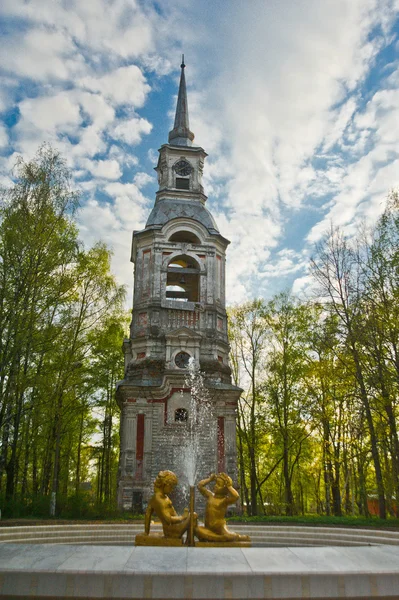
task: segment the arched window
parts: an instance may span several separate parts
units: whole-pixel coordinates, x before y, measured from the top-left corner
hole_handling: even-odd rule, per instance
[[[166,297],[168,299],[176,300],[184,302],[199,302],[199,275],[200,271],[196,262],[191,257],[185,256],[181,256],[173,259],[169,264],[167,270]]]
[[[193,233],[189,231],[178,231],[174,233],[173,233],[169,239],[169,241],[174,242],[184,243],[199,244],[201,243],[200,239]]]
[[[178,408],[175,410],[174,417],[175,422],[187,422],[188,418],[188,411],[184,408]]]

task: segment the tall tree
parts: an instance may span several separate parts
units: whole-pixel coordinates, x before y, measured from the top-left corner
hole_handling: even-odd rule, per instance
[[[240,399],[239,410],[239,441],[241,472],[246,469],[245,451],[248,457],[249,494],[243,481],[246,492],[246,502],[251,515],[258,515],[258,498],[259,486],[257,470],[257,447],[260,433],[259,429],[260,421],[262,398],[260,391],[268,330],[265,318],[265,305],[262,300],[257,299],[232,309],[229,314],[229,329],[232,348],[233,370],[236,374],[235,378],[237,383],[245,385],[246,391]]]
[[[323,314],[323,307],[316,303],[313,307],[312,325],[309,334],[309,343],[308,370],[305,381],[310,403],[312,419],[321,438],[323,474],[325,497],[325,508],[327,515],[333,514],[337,516],[342,516],[342,467],[348,464],[345,453],[349,451],[351,446],[346,434],[349,426],[350,419],[354,419],[355,408],[352,401],[353,397],[352,357],[345,352],[346,348],[341,339],[336,315]]]
[[[29,163],[19,160],[16,167],[16,182],[14,187],[4,193],[1,205],[0,246],[0,279],[2,283],[0,294],[0,426],[2,432],[2,444],[0,470],[5,468],[7,476],[6,491],[8,498],[13,496],[16,482],[18,457],[17,450],[21,435],[23,418],[30,413],[37,394],[36,381],[41,372],[44,354],[50,350],[54,341],[54,324],[70,287],[69,264],[74,260],[77,246],[76,228],[71,218],[77,205],[77,194],[71,189],[69,172],[59,154],[45,146],[40,149],[36,158]]]
[[[399,369],[399,194],[393,191],[388,197],[386,207],[370,237],[363,236],[363,251],[358,258],[361,266],[364,293],[362,307],[364,322],[361,341],[363,346],[369,388],[386,424],[388,435],[382,434],[391,458],[387,463],[392,469],[393,486],[396,498],[399,498],[399,440],[397,426],[398,413]]]
[[[124,369],[121,348],[124,336],[127,330],[129,321],[128,316],[120,312],[108,315],[101,327],[94,328],[89,335],[89,341],[91,349],[90,376],[90,381],[93,392],[93,400],[96,406],[96,412],[101,432],[101,441],[97,452],[99,464],[97,488],[99,502],[110,505],[115,498],[117,483],[116,479],[117,473],[119,440],[119,417],[118,408],[115,399],[115,391],[118,380],[123,379]]]
[[[304,442],[309,435],[305,428],[306,416],[308,410],[305,389],[303,384],[306,368],[307,338],[310,314],[306,305],[300,305],[286,293],[281,293],[268,304],[266,314],[266,320],[270,334],[269,339],[269,349],[266,367],[266,379],[264,387],[268,406],[268,418],[272,421],[273,441],[281,450],[284,487],[284,503],[286,515],[291,515],[296,512],[292,484],[294,474],[299,465]]]
[[[315,256],[311,262],[312,273],[319,286],[319,293],[326,302],[331,313],[336,315],[347,343],[348,349],[351,354],[358,391],[365,413],[370,438],[371,450],[375,472],[380,518],[386,518],[386,508],[384,484],[377,433],[373,416],[373,409],[370,397],[368,392],[361,344],[360,340],[363,324],[362,301],[362,291],[359,263],[358,263],[355,250],[351,247],[348,241],[338,229],[332,228],[329,234],[318,247]]]

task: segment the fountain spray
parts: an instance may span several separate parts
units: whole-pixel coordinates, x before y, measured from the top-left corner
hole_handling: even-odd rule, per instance
[[[190,486],[190,499],[189,503],[190,517],[190,524],[188,532],[188,545],[191,546],[195,546],[194,535],[194,523],[195,501],[195,486]]]
[[[195,511],[195,485],[198,475],[198,470],[204,463],[204,452],[208,445],[208,440],[217,434],[213,431],[212,408],[212,403],[203,376],[195,363],[194,358],[190,358],[185,384],[190,390],[190,396],[189,417],[185,437],[182,446],[182,463],[181,468],[187,479],[189,487],[189,500],[190,522],[189,528],[187,534],[187,545],[194,546]]]

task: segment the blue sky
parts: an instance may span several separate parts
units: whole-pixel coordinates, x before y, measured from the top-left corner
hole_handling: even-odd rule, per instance
[[[364,221],[373,224],[382,210],[387,193],[399,183],[399,0],[213,0],[62,0],[2,0],[0,11],[0,78],[0,174],[2,185],[10,185],[10,171],[18,153],[29,159],[44,140],[62,151],[83,194],[78,220],[82,238],[88,246],[101,238],[113,248],[113,270],[120,282],[132,287],[132,266],[129,260],[132,229],[142,229],[155,198],[157,151],[171,129],[176,98],[181,52],[185,53],[191,130],[209,155],[204,176],[208,203],[223,235],[230,239],[227,272],[227,297],[230,303],[261,295],[267,298],[285,288],[302,294],[309,288],[308,261],[315,245],[333,221],[351,235]]]

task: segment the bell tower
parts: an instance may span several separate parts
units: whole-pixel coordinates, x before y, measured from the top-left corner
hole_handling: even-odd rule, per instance
[[[202,175],[206,153],[201,147],[193,145],[194,135],[190,130],[183,56],[174,127],[168,136],[168,143],[161,146],[156,170],[159,184],[154,206],[143,230],[133,232],[131,260],[134,264],[134,293],[130,337],[124,341],[125,377],[117,385],[117,400],[121,410],[121,441],[118,486],[118,505],[121,510],[141,510],[152,492],[152,483],[160,470],[171,469],[181,479],[181,445],[190,417],[190,390],[187,386],[187,369],[190,357],[201,371],[212,403],[211,420],[202,470],[205,477],[209,472],[226,471],[236,480],[237,474],[236,441],[236,409],[241,390],[231,383],[225,302],[225,255],[229,241],[221,235],[212,216],[205,206],[207,198],[202,185]]]

